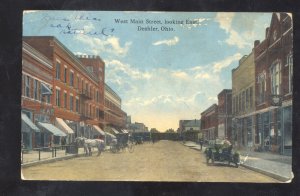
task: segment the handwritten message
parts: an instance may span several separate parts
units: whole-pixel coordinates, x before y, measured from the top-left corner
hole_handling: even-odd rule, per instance
[[[41,19],[44,21],[50,22],[50,23],[49,27],[58,30],[60,34],[71,35],[82,34],[80,35],[99,36],[111,36],[115,30],[114,28],[108,27],[101,27],[101,24],[97,24],[97,29],[92,29],[88,26],[83,25],[78,23],[79,22],[92,22],[101,23],[101,18],[87,16],[83,14],[82,15],[78,15],[71,17],[63,17],[46,15]]]

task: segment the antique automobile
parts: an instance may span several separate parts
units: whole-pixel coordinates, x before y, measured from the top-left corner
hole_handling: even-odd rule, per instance
[[[240,156],[238,152],[233,152],[233,146],[228,140],[224,140],[216,139],[217,140],[210,141],[210,142],[209,146],[205,149],[206,159],[207,164],[209,165],[209,161],[210,159],[213,165],[216,161],[219,162],[225,162],[229,165],[231,164],[229,163],[234,163],[236,167],[238,167],[240,162]]]

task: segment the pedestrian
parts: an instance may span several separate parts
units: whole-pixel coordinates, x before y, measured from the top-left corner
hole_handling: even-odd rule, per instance
[[[201,138],[199,142],[200,146],[200,150],[202,151],[203,142],[203,138]]]

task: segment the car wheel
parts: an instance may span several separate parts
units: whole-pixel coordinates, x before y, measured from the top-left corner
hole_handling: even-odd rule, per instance
[[[209,158],[207,156],[206,161],[207,165],[209,165]]]

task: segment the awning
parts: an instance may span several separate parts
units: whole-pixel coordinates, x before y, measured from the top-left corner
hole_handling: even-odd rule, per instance
[[[116,139],[116,136],[113,135],[109,133],[105,132],[105,135],[107,135],[111,137],[112,138]]]
[[[111,128],[112,131],[116,134],[120,133],[119,132],[119,130],[118,132],[115,128]]]
[[[56,118],[55,125],[63,131],[68,134],[74,134],[74,131],[65,123],[63,119],[59,118]]]
[[[22,126],[24,122],[30,129],[31,129],[37,132],[40,132],[39,128],[30,120],[26,114],[22,113],[21,112]],[[29,130],[25,128],[26,129],[21,129],[24,130],[25,132],[29,132]]]
[[[46,84],[42,83],[41,84],[41,94],[44,95],[51,95],[52,93],[52,91]]]
[[[120,130],[124,133],[129,133],[127,130],[123,129]]]
[[[38,122],[38,126],[39,125],[47,130],[52,133],[54,134],[52,135],[59,136],[66,136],[66,134],[62,131],[53,125],[49,123],[46,123]]]
[[[94,129],[102,135],[103,135],[104,137],[105,133],[101,128],[96,125],[93,125]]]

